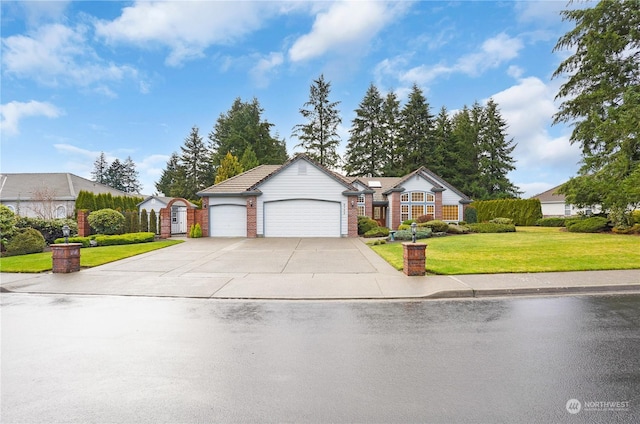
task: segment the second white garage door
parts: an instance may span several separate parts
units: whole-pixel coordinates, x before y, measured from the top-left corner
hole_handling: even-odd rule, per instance
[[[242,205],[216,205],[210,207],[210,213],[209,217],[210,221],[210,235],[213,237],[246,237],[247,233],[246,216],[246,206]]]
[[[315,200],[288,200],[284,201],[268,202],[264,204],[264,237],[340,237],[341,213],[341,207],[339,202],[331,202]]]

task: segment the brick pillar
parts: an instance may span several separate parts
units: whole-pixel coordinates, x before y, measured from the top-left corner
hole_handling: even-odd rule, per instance
[[[52,252],[53,273],[68,273],[80,271],[80,249],[82,245],[81,243],[69,243],[67,244],[54,244],[50,245]]]
[[[90,212],[87,210],[77,210],[78,236],[82,237],[86,237],[91,235],[91,228],[88,222],[87,217]]]
[[[401,223],[400,218],[401,215],[400,198],[401,197],[399,192],[392,192],[390,196],[390,202],[389,200],[390,206],[387,212],[391,214],[391,219],[390,221],[392,230],[397,230]]]
[[[257,238],[257,196],[249,196],[246,200],[246,215],[247,223],[246,221],[247,232],[246,236],[249,238]]]
[[[200,221],[202,229],[203,237],[209,237],[209,214],[210,210],[209,205],[209,197],[202,197],[202,203],[201,216]]]
[[[369,193],[371,194],[365,194],[365,215],[373,219],[373,194]]]
[[[422,243],[402,243],[403,247],[403,258],[404,262],[403,271],[407,276],[424,276],[426,272],[425,268],[426,266],[426,249],[427,245]]]
[[[171,237],[171,208],[162,208],[160,211],[160,220],[161,224],[160,237],[164,239]]]
[[[442,220],[443,216],[443,206],[442,195],[442,191],[438,191],[436,192],[435,193],[435,219],[438,220]]]
[[[347,196],[347,208],[348,226],[348,230],[347,237],[358,237],[357,204],[357,196]],[[353,206],[351,205],[353,201]]]
[[[186,212],[187,212],[187,237],[190,237],[190,230],[192,226],[195,226],[196,222],[195,216],[196,210],[197,209],[192,208],[188,208]]]

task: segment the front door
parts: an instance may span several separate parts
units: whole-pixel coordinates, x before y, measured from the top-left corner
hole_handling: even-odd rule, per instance
[[[187,208],[184,206],[173,206],[171,210],[171,234],[186,234],[187,214]]]
[[[379,226],[383,227],[387,227],[387,206],[374,206],[373,211],[373,219],[377,222]]]

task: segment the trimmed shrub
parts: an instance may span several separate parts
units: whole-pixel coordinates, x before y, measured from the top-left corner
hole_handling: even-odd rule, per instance
[[[121,245],[128,244],[134,244],[139,243],[150,242],[154,241],[155,235],[151,232],[138,232],[136,233],[131,233],[115,235],[101,235],[95,236],[95,240],[99,246]]]
[[[407,220],[406,220],[402,222],[402,225],[409,225],[409,226],[414,222],[417,220],[411,219]]]
[[[431,229],[434,233],[437,232],[447,232],[449,226],[446,222],[439,220],[432,220],[421,224],[419,224],[419,227],[424,227],[431,228]]]
[[[149,228],[149,222],[147,210],[143,208],[140,215],[140,227],[139,231],[146,232],[150,231]]]
[[[489,222],[491,223],[502,224],[513,224],[513,220],[509,218],[502,218],[498,217],[500,218],[495,218],[490,220]]]
[[[396,231],[395,236],[394,235],[395,240],[408,241],[412,240],[412,234],[411,230],[402,230],[400,231]],[[423,239],[431,237],[432,233],[431,229],[426,227],[419,227],[416,232],[416,239]]]
[[[107,208],[92,212],[88,215],[87,219],[90,226],[99,234],[111,235],[119,233],[125,225],[125,218],[123,214],[115,210]]]
[[[409,230],[411,229],[411,226],[406,224],[402,224],[398,226],[398,231]]]
[[[617,234],[640,234],[640,222],[639,224],[635,224],[631,227],[614,227],[611,231]]]
[[[640,209],[638,209],[631,212],[633,222],[637,224],[640,224]]]
[[[75,220],[66,218],[58,219],[50,219],[48,220],[40,218],[19,217],[15,225],[19,228],[33,228],[39,231],[43,236],[48,245],[54,243],[54,240],[63,236],[62,228],[65,224],[69,226],[71,235],[77,234],[77,223]]]
[[[387,237],[389,234],[389,229],[385,227],[381,227],[377,227],[372,229],[366,232],[364,235],[365,238],[378,237]]]
[[[190,238],[201,238],[202,236],[202,231],[201,227],[199,223],[194,224],[196,225],[192,224],[190,228],[189,235]]]
[[[11,209],[4,205],[0,204],[0,239],[3,247],[9,239],[14,235],[16,231],[16,227],[17,217]]]
[[[464,211],[464,221],[469,224],[478,222],[478,218],[477,211],[474,207],[470,206],[468,206]]]
[[[12,256],[43,252],[46,245],[44,237],[38,230],[31,228],[27,228],[21,230],[15,234],[12,238],[6,245],[6,256]]]
[[[516,228],[515,225],[511,224],[484,223],[476,223],[474,224],[469,224],[468,226],[471,232],[476,233],[495,233],[516,232]]]
[[[421,223],[425,223],[434,219],[434,216],[431,214],[427,214],[429,215],[422,215],[417,218],[416,221],[418,224]]]
[[[590,217],[590,218],[575,220],[571,220],[567,222],[567,227],[568,231],[572,232],[587,233],[594,233],[603,231],[607,229],[608,223],[608,219],[603,217]]]
[[[463,225],[449,224],[447,232],[450,234],[466,234],[470,232],[470,230],[468,226]]]
[[[70,242],[68,243],[81,243],[83,248],[86,248],[91,246],[91,240],[93,240],[95,236],[90,236],[86,237],[69,237],[68,241]],[[65,239],[63,238],[58,238],[54,240],[55,245],[56,244],[60,244],[65,243]]]
[[[157,216],[155,210],[152,209],[150,213],[149,214],[149,231],[154,233],[157,234],[159,233],[158,228],[158,223]]]
[[[536,226],[549,227],[564,227],[566,219],[565,218],[557,217],[550,217],[548,218],[542,218],[536,221]]]
[[[361,235],[365,234],[368,231],[374,228],[378,227],[378,222],[374,220],[369,217],[365,216],[358,216],[358,234]]]
[[[498,199],[500,200],[477,201],[472,204],[477,210],[477,220],[480,222],[486,222],[496,217],[500,217],[511,218],[515,225],[524,226],[531,226],[535,224],[537,220],[542,218],[541,202],[537,199]],[[465,217],[466,222],[471,222],[466,216]]]

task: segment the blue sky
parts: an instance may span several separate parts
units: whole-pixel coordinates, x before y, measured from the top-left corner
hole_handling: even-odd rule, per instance
[[[557,39],[571,27],[558,16],[566,1],[480,1],[312,2],[300,1],[84,2],[42,1],[2,2],[1,161],[1,172],[69,172],[89,178],[94,161],[102,150],[109,160],[130,156],[136,164],[144,194],[151,194],[170,154],[179,149],[195,124],[206,139],[220,114],[227,111],[237,96],[248,102],[255,96],[264,109],[263,118],[274,124],[273,132],[286,139],[289,155],[299,141],[290,135],[295,124],[305,123],[298,111],[308,99],[310,83],[322,73],[332,86],[331,100],[339,102],[342,119],[340,152],[344,152],[354,111],[372,82],[384,93],[395,90],[403,101],[414,82],[423,89],[435,115],[443,104],[451,111],[492,98],[498,103],[517,146],[513,154],[517,169],[508,176],[528,197],[566,181],[579,169],[580,149],[569,144],[570,126],[550,126],[559,103],[553,99],[563,79],[551,79],[551,75],[568,52],[552,52]]]

